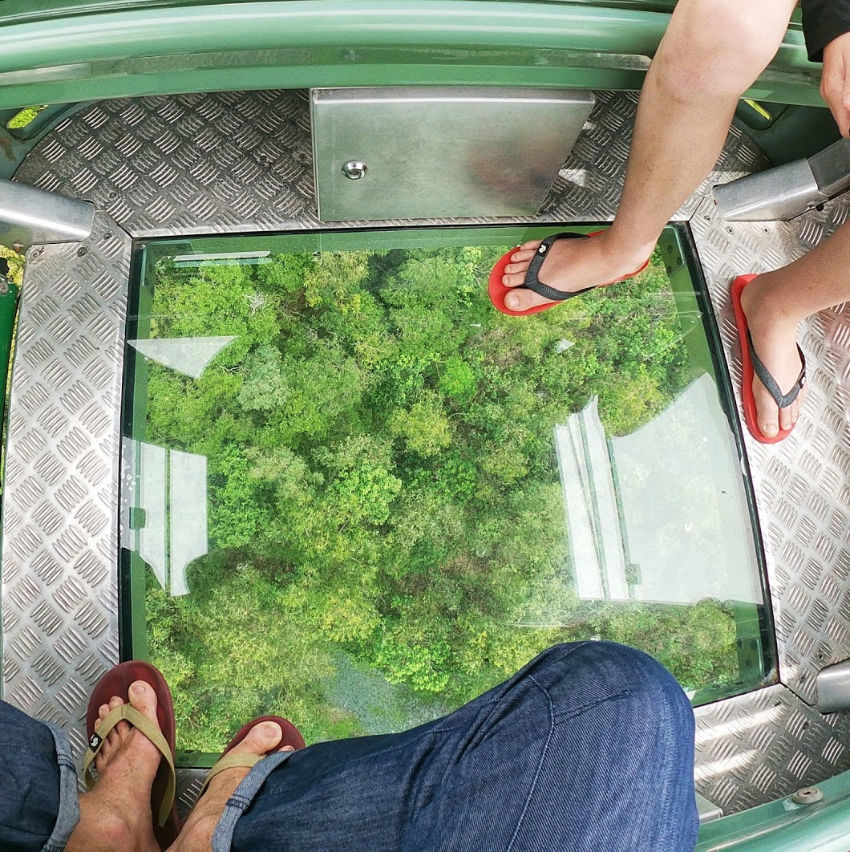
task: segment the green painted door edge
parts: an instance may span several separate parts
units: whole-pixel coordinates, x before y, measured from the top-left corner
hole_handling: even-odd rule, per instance
[[[850,835],[850,770],[818,784],[817,789],[824,795],[821,801],[805,805],[795,804],[789,796],[746,811],[706,822],[700,828],[697,852],[732,849],[744,852],[806,852],[813,850],[820,852],[846,852]]]
[[[6,389],[9,372],[10,361],[13,345],[13,336],[17,313],[19,290],[18,286],[8,281],[6,292],[0,292],[0,422],[5,421],[5,413]]]
[[[160,3],[116,10],[114,3],[83,7],[34,20],[0,16],[0,109],[39,103],[61,103],[114,97],[255,89],[408,84],[553,86],[601,89],[638,89],[669,19],[669,13],[626,6],[498,0],[269,0],[237,3]],[[749,92],[750,98],[821,106],[818,90],[820,67],[808,62],[800,28],[793,23],[773,63]]]

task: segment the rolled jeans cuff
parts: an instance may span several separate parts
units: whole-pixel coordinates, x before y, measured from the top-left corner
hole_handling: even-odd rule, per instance
[[[277,752],[262,759],[254,766],[236,789],[225,805],[223,813],[216,826],[212,840],[212,852],[228,852],[231,847],[232,839],[236,824],[238,820],[250,805],[270,774],[290,758],[293,751]]]
[[[65,732],[51,722],[43,721],[42,724],[49,728],[53,736],[60,775],[59,805],[56,821],[50,837],[43,848],[43,852],[60,852],[65,849],[70,836],[80,819],[77,779],[77,769],[72,755],[69,741]]]

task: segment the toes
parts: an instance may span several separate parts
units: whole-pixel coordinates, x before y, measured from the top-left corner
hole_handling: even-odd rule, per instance
[[[757,421],[759,430],[763,436],[770,438],[774,437],[778,434],[780,427],[779,417],[780,413],[778,409],[774,405],[769,407],[765,404],[759,405],[757,402]],[[782,410],[787,413],[787,409]]]
[[[521,272],[512,274],[503,274],[502,279],[502,285],[509,287],[515,287],[523,285],[525,281],[525,270]]]
[[[520,249],[511,255],[510,260],[512,264],[521,263],[525,264],[537,253],[533,250],[524,250]]]
[[[151,686],[143,681],[139,680],[132,683],[129,689],[129,695],[130,703],[134,708],[153,721],[157,721],[156,711],[157,705],[156,694]]]
[[[778,433],[778,425],[776,421],[759,420],[759,429],[763,436],[770,438],[775,437]]]
[[[514,311],[521,311],[538,305],[547,303],[547,300],[532,291],[523,289],[523,290],[514,291],[506,294],[504,299],[506,307]]]
[[[101,704],[98,711],[99,720],[94,730],[98,730],[102,721],[108,714],[111,710],[124,704],[124,700],[114,695],[110,700],[108,704]]]
[[[779,428],[782,430],[787,430],[791,428],[793,424],[791,408],[787,407],[779,410]]]
[[[529,252],[533,253],[541,244],[542,240],[531,240],[527,241],[519,246],[519,251]]]
[[[105,764],[107,764],[115,749],[108,736],[103,742],[95,757],[94,763],[97,771],[100,772]]]
[[[267,721],[253,727],[245,738],[234,750],[239,749],[246,752],[262,755],[276,748],[282,739],[282,729],[276,722]]]
[[[116,749],[120,744],[122,738],[117,729],[118,725],[107,734],[106,741],[107,744]]]

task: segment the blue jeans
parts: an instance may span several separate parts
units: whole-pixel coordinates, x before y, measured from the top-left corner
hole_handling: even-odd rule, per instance
[[[698,828],[693,786],[694,721],[690,705],[678,684],[659,664],[637,650],[606,642],[583,642],[556,646],[541,654],[514,677],[446,717],[403,733],[320,743],[298,752],[273,755],[254,767],[231,798],[214,836],[215,850],[455,850],[630,850],[683,852],[694,847]],[[6,807],[0,802],[0,847],[5,848]],[[5,739],[6,707],[0,705],[0,740]],[[32,772],[50,776],[55,789],[56,775],[33,763]],[[2,749],[3,761],[18,750]]]
[[[61,730],[49,723],[38,722],[5,702],[0,701],[0,848],[6,852],[28,852],[32,850],[61,850],[79,818],[76,771],[67,738]]]

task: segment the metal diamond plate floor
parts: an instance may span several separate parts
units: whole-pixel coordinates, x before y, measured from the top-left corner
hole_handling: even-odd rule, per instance
[[[25,710],[62,724],[82,751],[81,723],[88,689],[117,657],[118,421],[130,238],[183,234],[311,229],[320,226],[315,213],[308,103],[303,92],[260,92],[158,97],[97,103],[65,120],[35,148],[19,170],[16,180],[94,202],[100,211],[95,235],[86,245],[31,249],[27,268],[13,382],[3,536],[4,685],[7,698]],[[809,319],[801,337],[811,375],[805,413],[791,438],[768,448],[744,435],[760,518],[776,626],[781,684],[697,709],[697,790],[728,813],[779,797],[850,767],[850,716],[822,716],[814,708],[816,672],[826,664],[850,657],[850,446],[847,417],[850,388],[850,307],[840,306]],[[850,199],[839,200],[790,224],[730,223],[716,220],[709,186],[763,168],[765,161],[746,136],[733,128],[714,172],[674,217],[690,224],[707,280],[733,383],[740,382],[740,362],[727,288],[737,274],[780,266],[815,244],[848,218]],[[536,222],[570,223],[612,219],[619,195],[636,107],[636,95],[600,92],[592,115]],[[199,786],[190,772],[180,778],[184,807]],[[506,222],[510,219],[427,221],[431,224]],[[334,223],[336,229],[363,223]]]

